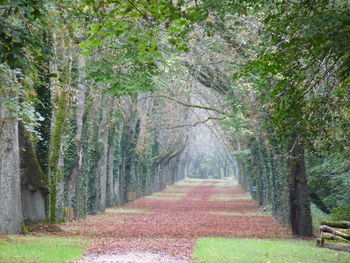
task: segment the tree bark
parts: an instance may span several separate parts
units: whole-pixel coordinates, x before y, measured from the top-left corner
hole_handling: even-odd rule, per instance
[[[114,135],[112,141],[110,141],[108,146],[107,163],[107,170],[106,191],[106,206],[111,206],[116,205],[116,201],[117,199],[116,197],[118,193],[119,192],[114,189],[118,189],[120,187],[116,188],[115,186],[116,182],[114,180],[114,172],[115,168],[114,163],[116,148],[118,142],[116,136],[118,135]],[[110,133],[115,133],[114,128],[114,126],[110,131]]]
[[[76,121],[77,125],[76,136],[75,141],[76,139],[76,144],[78,157],[76,162],[72,170],[71,179],[69,183],[71,185],[72,193],[70,193],[71,197],[70,203],[75,204],[74,215],[74,219],[78,219],[81,214],[81,204],[82,202],[79,194],[80,188],[80,179],[83,173],[82,169],[83,163],[82,132],[83,134],[83,123],[85,104],[86,92],[87,88],[84,82],[86,77],[86,74],[84,70],[85,62],[85,56],[78,56],[78,71],[79,69],[78,78],[78,90],[76,102],[77,103],[76,112]],[[75,199],[75,202],[72,201]]]
[[[21,224],[22,220],[21,203],[20,171],[19,145],[18,136],[18,122],[15,115],[15,111],[10,109],[8,105],[9,100],[13,100],[16,96],[15,92],[11,91],[4,87],[0,87],[0,233],[7,234],[16,234],[21,232]]]
[[[305,170],[305,165],[304,148],[303,144],[299,140],[297,135],[295,142],[292,146],[290,151],[290,155],[288,159],[289,172],[290,194],[290,218],[292,231],[293,235],[298,236],[312,236],[312,220],[310,206],[310,198],[306,175]]]
[[[25,131],[24,125],[20,122],[18,126],[19,134],[20,160],[21,185],[22,213],[23,220],[28,220],[32,222],[44,221],[47,219],[46,214],[46,209],[45,205],[48,191],[47,192],[47,187],[44,182],[45,182],[45,175],[42,170],[38,161],[36,153],[31,142],[29,133]]]
[[[100,187],[99,196],[98,210],[104,212],[106,207],[106,202],[107,180],[107,175],[108,153],[108,137],[109,133],[108,126],[108,122],[110,117],[111,107],[113,105],[110,97],[105,95],[100,100],[101,105],[102,113],[101,111],[102,118],[100,122],[100,127],[97,139],[100,144],[103,148],[101,155],[97,163],[97,168],[96,175],[99,179],[99,183]],[[104,107],[103,105],[109,105]]]

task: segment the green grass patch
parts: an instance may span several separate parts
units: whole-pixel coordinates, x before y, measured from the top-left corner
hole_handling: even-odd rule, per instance
[[[145,198],[150,199],[162,200],[169,201],[175,201],[180,200],[186,196],[188,194],[184,193],[172,193],[162,192],[158,192],[151,195],[145,197]]]
[[[215,194],[211,196],[209,200],[212,201],[225,201],[242,200],[248,200],[252,199],[249,193],[246,193],[241,195],[219,194]]]
[[[265,213],[258,212],[242,213],[237,212],[223,211],[210,211],[211,214],[219,215],[224,216],[269,216],[269,214]]]
[[[184,193],[174,192],[167,192],[163,191],[165,192],[159,192],[152,195],[164,197],[173,197],[177,196],[180,197],[184,197],[188,194]]]
[[[86,244],[81,240],[76,238],[48,237],[19,236],[10,236],[5,239],[0,239],[0,262],[13,263],[59,263],[76,260],[82,257]]]
[[[177,201],[182,199],[183,197],[184,196],[172,195],[152,195],[144,197],[147,199],[151,199],[163,201]]]
[[[111,209],[106,209],[106,212],[109,213],[132,214],[153,214],[153,212],[139,209],[130,209],[114,208],[109,208]]]
[[[196,178],[188,178],[183,181],[185,182],[201,182],[216,181],[214,180],[208,179]]]
[[[193,257],[196,263],[266,263],[341,263],[350,262],[350,253],[346,252],[341,252],[323,248],[317,248],[314,241],[288,240],[273,240],[251,239],[239,239],[217,238],[203,238],[198,240],[193,255]]]
[[[188,186],[190,187],[199,186],[203,184],[203,181],[193,180],[186,180],[184,181],[183,181],[179,183],[175,184],[178,186]]]
[[[222,180],[218,181],[218,182],[215,186],[218,188],[229,188],[233,187],[238,186],[237,180],[236,182],[233,178],[232,180]]]

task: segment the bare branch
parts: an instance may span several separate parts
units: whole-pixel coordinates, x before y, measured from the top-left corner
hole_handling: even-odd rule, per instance
[[[156,97],[162,97],[175,102],[182,105],[186,107],[196,108],[205,110],[212,111],[225,115],[225,112],[222,111],[215,108],[210,107],[202,105],[196,104],[192,104],[186,103],[184,102],[169,96],[168,96],[164,94],[158,93],[157,92]]]
[[[204,124],[211,120],[222,120],[226,119],[222,117],[220,118],[212,117],[208,117],[207,119],[193,123],[178,125],[174,126],[166,127],[166,129],[175,129],[187,127],[195,127],[199,125],[200,124]]]

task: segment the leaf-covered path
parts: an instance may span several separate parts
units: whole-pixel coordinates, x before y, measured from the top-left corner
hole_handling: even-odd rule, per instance
[[[176,262],[191,262],[191,255],[193,247],[197,238],[210,236],[221,237],[256,237],[261,238],[284,237],[289,236],[288,231],[277,224],[271,216],[266,215],[261,212],[256,202],[250,199],[249,195],[241,190],[229,180],[186,180],[159,192],[138,200],[126,206],[108,209],[104,214],[89,217],[85,219],[65,224],[64,229],[71,233],[93,241],[93,245],[89,250],[90,255],[80,262],[128,262],[148,262],[147,258],[152,262],[170,262],[171,258]],[[137,257],[142,261],[137,261]]]

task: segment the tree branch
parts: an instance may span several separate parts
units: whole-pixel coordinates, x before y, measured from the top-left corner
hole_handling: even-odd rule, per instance
[[[226,115],[225,112],[219,110],[214,108],[202,105],[196,104],[190,104],[179,100],[161,93],[157,93],[156,96],[156,97],[160,97],[165,98],[167,99],[175,102],[186,107],[196,108],[205,110],[212,111],[225,115]]]
[[[226,119],[222,117],[220,118],[212,117],[208,117],[207,119],[200,121],[199,121],[195,123],[191,123],[179,125],[174,126],[166,127],[166,129],[175,129],[187,127],[195,127],[200,124],[203,124],[211,120],[222,120]]]

